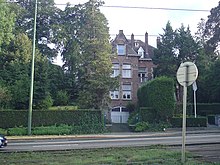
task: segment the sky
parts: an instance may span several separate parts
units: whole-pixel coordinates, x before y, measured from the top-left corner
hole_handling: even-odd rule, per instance
[[[130,36],[133,32],[135,39],[139,39],[144,41],[144,33],[148,32],[150,45],[156,47],[156,39],[159,35],[164,33],[163,28],[165,28],[167,22],[170,21],[172,26],[174,30],[180,28],[182,23],[185,27],[189,26],[193,36],[197,30],[197,26],[201,19],[202,18],[206,20],[212,8],[217,7],[219,0],[102,0],[105,2],[104,6],[127,6],[136,7],[159,8],[187,9],[205,10],[209,10],[205,12],[203,11],[189,11],[167,10],[144,9],[132,8],[123,8],[105,7],[101,7],[100,9],[107,19],[109,24],[109,32],[113,40],[120,30],[123,30],[124,33],[129,40]],[[71,4],[83,4],[89,0],[54,0],[56,4],[66,4],[68,1]],[[58,5],[59,8],[64,9],[66,5]]]

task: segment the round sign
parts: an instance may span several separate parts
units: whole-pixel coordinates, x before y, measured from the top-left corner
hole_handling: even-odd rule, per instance
[[[178,69],[177,74],[177,79],[180,85],[184,86],[188,86],[192,85],[195,80],[197,79],[198,75],[198,70],[195,64],[191,62],[185,62],[183,63],[182,63]]]

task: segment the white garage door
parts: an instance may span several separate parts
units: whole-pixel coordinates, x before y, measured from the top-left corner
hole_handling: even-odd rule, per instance
[[[111,117],[112,123],[127,123],[128,117],[129,117],[129,113],[127,109],[124,107],[116,107],[112,109],[111,113]]]

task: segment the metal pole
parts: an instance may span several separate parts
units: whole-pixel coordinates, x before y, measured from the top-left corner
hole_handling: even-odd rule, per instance
[[[185,69],[185,82],[184,86],[183,99],[183,114],[182,129],[182,162],[184,165],[185,161],[185,146],[186,136],[185,138],[186,134],[186,114],[187,98],[187,88],[189,81],[188,83],[189,74],[188,76],[189,70],[189,66],[187,65]]]
[[[194,113],[196,119],[197,116],[196,107],[196,91],[194,89],[194,111],[195,115]]]
[[[31,131],[32,117],[32,112],[33,96],[33,92],[34,76],[34,66],[35,52],[35,48],[36,32],[36,27],[37,11],[37,2],[38,4],[37,0],[35,0],[35,8],[34,23],[34,30],[33,39],[32,54],[32,58],[31,73],[31,81],[30,88],[29,103],[29,108],[28,123],[28,135],[31,135]]]
[[[182,163],[185,163],[185,142],[186,136],[185,138],[186,132],[186,112],[187,96],[187,86],[184,86],[183,102],[183,114],[182,129]]]

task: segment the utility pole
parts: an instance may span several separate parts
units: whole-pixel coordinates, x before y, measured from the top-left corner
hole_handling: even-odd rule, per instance
[[[28,122],[28,135],[31,135],[31,131],[32,119],[32,114],[33,98],[33,93],[34,77],[34,69],[35,53],[35,48],[36,32],[36,27],[37,11],[37,5],[38,1],[36,0],[35,1],[35,7],[34,22],[33,42],[32,51],[32,58],[31,73],[31,81],[30,88],[29,103],[29,107]]]

